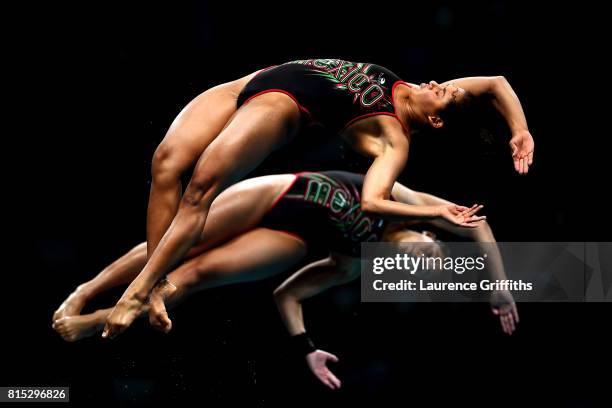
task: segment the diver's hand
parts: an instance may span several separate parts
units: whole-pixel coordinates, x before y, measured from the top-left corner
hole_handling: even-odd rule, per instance
[[[474,215],[484,206],[475,204],[470,208],[454,204],[444,205],[438,206],[437,212],[439,216],[454,225],[469,228],[474,228],[480,226],[479,222],[486,219],[486,216],[480,216]]]
[[[105,326],[102,335],[103,338],[113,338],[128,328],[139,315],[144,305],[144,302],[134,297],[125,297],[125,294],[117,303],[107,318]]]
[[[340,380],[330,371],[326,365],[327,361],[338,362],[338,358],[333,354],[320,350],[316,350],[306,355],[306,359],[309,367],[315,376],[328,387],[332,389],[336,389],[340,388],[341,384]]]
[[[519,315],[513,297],[509,291],[505,290],[501,290],[492,292],[490,300],[491,308],[494,315],[499,316],[502,329],[506,334],[511,335],[516,330],[516,326],[519,322]]]
[[[520,174],[527,174],[529,169],[533,162],[534,146],[534,141],[532,136],[528,130],[522,130],[518,131],[514,131],[509,144],[512,150],[512,154],[515,170]]]

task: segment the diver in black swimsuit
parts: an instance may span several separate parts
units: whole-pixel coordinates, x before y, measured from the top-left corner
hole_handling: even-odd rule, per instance
[[[362,212],[359,202],[359,193],[364,176],[345,172],[305,172],[301,173],[259,177],[238,183],[227,189],[216,199],[211,208],[210,221],[199,235],[201,244],[191,249],[186,260],[166,277],[176,288],[167,301],[174,304],[195,291],[235,283],[262,279],[291,269],[311,251],[317,254],[330,254],[323,262],[332,272],[329,277],[335,285],[340,277],[356,276],[354,266],[359,263],[359,250],[361,242],[386,240],[399,241],[411,240],[433,242],[429,236],[408,229],[403,223],[390,222]],[[76,291],[68,297],[53,317],[54,327],[66,340],[73,341],[100,331],[112,308],[81,316],[79,312],[88,301],[100,293],[119,285],[131,283],[146,263],[146,243],[142,243],[130,251],[91,280],[80,285]],[[483,206],[463,207],[429,195],[413,191],[395,182],[392,195],[397,202],[418,207],[428,206],[445,207],[444,217],[429,218],[425,221],[460,235],[466,235],[476,240],[489,241],[495,240],[483,217],[474,215]],[[167,331],[172,327],[164,308],[164,298],[151,296],[151,321],[155,326]],[[314,263],[307,272],[302,271],[298,274],[302,279],[317,270],[319,263]],[[339,274],[333,271],[351,269],[351,274]],[[167,286],[162,286],[163,297],[167,297]],[[61,313],[72,309],[72,314]]]
[[[364,213],[360,206],[360,192],[364,177],[358,174],[331,171],[267,176],[245,180],[224,191],[212,205],[209,221],[200,235],[202,244],[190,250],[189,257],[151,292],[149,320],[159,330],[169,331],[172,326],[164,304],[175,305],[190,294],[208,288],[266,278],[293,268],[312,250],[325,258],[308,265],[289,278],[274,293],[284,320],[298,350],[304,353],[311,369],[319,379],[332,388],[340,385],[324,364],[334,356],[315,348],[306,335],[301,313],[301,300],[332,286],[347,282],[359,276],[359,249],[362,241],[427,242],[435,249],[436,244],[429,234],[416,232],[413,226],[407,227],[406,223],[389,221]],[[94,296],[115,286],[129,283],[146,264],[146,243],[142,243],[105,269],[93,279],[82,284],[57,310],[73,309],[77,312],[54,319],[53,327],[66,341],[74,341],[100,332],[111,309],[100,310],[86,315],[79,315],[81,308]],[[396,182],[391,192],[395,201],[417,207],[434,206],[447,208],[455,216],[431,218],[425,221],[455,234],[468,237],[480,242],[496,242],[484,217],[474,215],[483,206],[462,207],[430,195],[413,191]],[[494,313],[499,314],[504,332],[511,334],[519,318],[510,293],[500,293],[505,304],[492,304]],[[501,260],[491,259],[491,265],[501,264]]]

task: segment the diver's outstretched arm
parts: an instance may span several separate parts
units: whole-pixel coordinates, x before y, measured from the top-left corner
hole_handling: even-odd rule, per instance
[[[383,139],[359,147],[359,150],[370,155],[375,158],[364,178],[361,199],[361,210],[387,220],[404,221],[413,221],[439,219],[443,219],[458,226],[470,228],[475,226],[475,222],[481,218],[466,217],[469,208],[453,204],[449,205],[423,205],[413,204],[409,205],[390,199],[392,189],[406,162],[409,148],[409,141],[400,124],[396,121],[383,122]]]
[[[331,287],[349,282],[359,276],[359,260],[354,258],[339,256],[331,256],[325,259],[309,264],[294,274],[279,286],[273,293],[282,318],[290,334],[297,351],[304,354],[310,369],[317,378],[332,390],[341,387],[341,382],[326,366],[327,361],[337,362],[338,358],[332,354],[316,348],[306,333],[302,311],[301,301],[315,295]]]
[[[495,76],[491,77],[471,77],[461,78],[444,82],[442,86],[451,84],[461,88],[478,97],[483,96],[489,96],[493,105],[505,119],[508,126],[512,134],[512,137],[509,143],[511,148],[515,169],[519,174],[526,174],[533,162],[534,146],[533,138],[529,131],[526,118],[519,99],[506,78],[502,76]]]
[[[496,244],[496,240],[488,223],[484,220],[479,220],[475,228],[461,228],[444,221],[434,219],[427,222],[444,230],[460,236],[470,238],[487,249],[489,266],[488,270],[492,279],[501,280],[506,280],[507,276],[504,270],[502,257]],[[491,298],[491,305],[493,313],[500,316],[500,320],[504,333],[511,334],[515,330],[515,326],[519,321],[519,317],[516,305],[510,292],[506,291],[493,291]],[[430,194],[414,191],[401,184],[396,182],[393,189],[393,194],[396,199],[402,203],[418,205],[444,205],[453,204],[448,201]],[[483,208],[482,204],[474,208],[477,211]]]

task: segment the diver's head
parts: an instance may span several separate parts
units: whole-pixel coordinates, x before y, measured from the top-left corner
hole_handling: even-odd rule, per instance
[[[412,120],[419,128],[442,128],[446,123],[454,121],[455,117],[461,114],[469,104],[472,98],[471,94],[464,89],[450,83],[442,86],[433,80],[426,84],[422,83],[419,87],[412,87],[410,91],[408,102],[410,106]]]
[[[387,227],[383,236],[383,241],[397,243],[407,243],[412,245],[405,245],[409,249],[410,255],[414,256],[437,257],[443,258],[446,251],[441,241],[437,240],[435,234],[426,230],[420,232],[413,228],[412,223],[396,222],[391,222]]]

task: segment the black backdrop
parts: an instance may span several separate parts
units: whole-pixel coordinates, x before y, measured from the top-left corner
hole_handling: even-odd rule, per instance
[[[485,142],[476,135],[430,135],[415,140],[402,182],[463,203],[482,202],[499,241],[561,241],[606,240],[605,203],[600,197],[608,167],[603,158],[604,117],[592,117],[606,89],[595,73],[600,48],[596,12],[587,7],[561,9],[501,0],[463,4],[452,2],[253,2],[246,5],[233,2],[151,4],[88,2],[86,6],[29,5],[11,40],[23,79],[15,117],[23,144],[20,165],[10,174],[24,190],[16,194],[17,214],[19,249],[7,254],[7,261],[18,260],[6,273],[21,282],[7,284],[5,340],[7,349],[1,371],[3,385],[70,385],[74,404],[186,401],[212,406],[243,402],[253,405],[335,403],[513,404],[538,402],[566,406],[599,405],[605,374],[596,372],[610,367],[609,304],[520,304],[520,330],[506,339],[485,304],[360,304],[358,282],[324,294],[305,303],[306,323],[322,348],[338,354],[341,360],[335,369],[345,384],[339,392],[326,391],[309,373],[303,364],[288,355],[286,336],[269,294],[284,276],[258,283],[218,289],[194,297],[173,312],[175,330],[164,337],[140,322],[113,343],[90,338],[74,345],[65,343],[50,329],[50,315],[69,291],[144,238],[151,153],[182,106],[206,88],[273,64],[297,58],[332,57],[377,63],[388,67],[409,82],[443,80],[466,75],[506,75],[522,100],[536,144],[535,166],[526,178],[514,174],[503,131],[494,142]],[[336,141],[314,133],[270,157],[255,174],[311,169],[364,170],[365,163]],[[91,307],[110,305],[122,291],[101,298]]]

